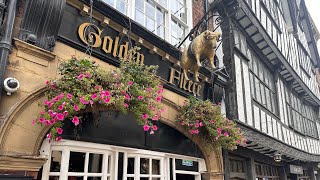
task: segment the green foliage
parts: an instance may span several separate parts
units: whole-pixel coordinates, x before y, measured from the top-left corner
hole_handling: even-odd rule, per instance
[[[246,141],[241,132],[240,128],[237,127],[235,122],[225,118],[221,113],[220,105],[213,104],[209,101],[204,101],[198,100],[194,97],[190,97],[189,102],[185,102],[184,106],[180,110],[176,120],[183,126],[193,135],[199,135],[207,141],[210,146],[215,147],[222,147],[226,149],[231,150],[236,149],[237,145],[245,145]]]
[[[46,136],[57,141],[61,140],[62,127],[65,120],[71,120],[76,126],[82,122],[80,114],[85,111],[115,110],[125,113],[132,112],[139,125],[143,125],[143,129],[152,133],[157,130],[157,126],[153,125],[153,121],[157,121],[162,111],[160,105],[162,97],[163,89],[156,74],[157,66],[148,66],[142,65],[133,58],[127,60],[121,59],[120,68],[113,71],[107,71],[100,68],[93,62],[87,59],[78,59],[74,58],[61,63],[58,70],[61,77],[59,80],[46,82],[48,88],[45,94],[46,98],[43,105],[44,109],[40,114],[36,121],[39,123],[51,126],[50,133]],[[139,49],[134,47],[129,53],[134,53]]]

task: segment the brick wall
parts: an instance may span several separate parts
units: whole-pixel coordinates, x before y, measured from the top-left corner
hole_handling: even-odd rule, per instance
[[[205,0],[193,0],[193,26],[195,26],[201,19],[204,16],[205,12]],[[208,28],[209,30],[213,30],[213,21],[212,17],[209,21]],[[211,11],[208,15],[209,18],[212,14],[212,12]],[[208,10],[210,6],[210,4],[209,3],[208,6]],[[201,32],[204,30],[200,29],[200,33]]]

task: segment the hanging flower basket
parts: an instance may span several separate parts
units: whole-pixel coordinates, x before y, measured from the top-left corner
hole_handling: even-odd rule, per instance
[[[152,122],[158,120],[160,115],[163,110],[160,106],[162,95],[164,90],[156,74],[157,66],[149,66],[141,65],[133,58],[126,61],[121,59],[120,69],[112,71],[107,71],[100,68],[93,62],[87,59],[79,59],[73,58],[60,64],[59,69],[59,73],[62,77],[58,80],[45,82],[48,88],[45,94],[46,99],[41,105],[44,109],[37,118],[33,121],[44,125],[51,126],[50,133],[47,134],[47,138],[58,141],[61,141],[62,128],[66,120],[70,120],[76,126],[82,123],[82,117],[78,114],[89,109],[93,111],[98,111],[102,109],[106,111],[111,110],[120,111],[124,113],[132,112],[136,121],[143,126],[144,131],[149,131],[152,135],[158,128]],[[133,53],[139,49],[134,47],[128,54]]]
[[[240,128],[237,127],[235,122],[225,118],[221,113],[220,105],[216,105],[209,101],[204,101],[198,100],[194,97],[190,97],[188,101],[185,102],[183,107],[178,111],[180,112],[177,116],[176,121],[187,129],[190,134],[194,135],[198,135],[206,140],[209,146],[214,147],[222,147],[229,150],[233,150],[236,149],[237,145],[245,145],[246,141],[241,132]]]

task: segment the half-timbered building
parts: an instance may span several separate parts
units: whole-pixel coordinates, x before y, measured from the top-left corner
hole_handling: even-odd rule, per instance
[[[244,131],[249,141],[246,148],[240,147],[237,151],[224,153],[225,171],[225,179],[312,179],[319,178],[318,172],[320,157],[320,143],[319,138],[320,130],[319,111],[320,95],[316,75],[320,60],[316,44],[319,34],[308,12],[304,0],[237,0],[239,7],[236,18],[223,25],[223,34],[224,44],[223,51],[225,56],[224,61],[231,79],[226,88],[227,116],[235,118]]]

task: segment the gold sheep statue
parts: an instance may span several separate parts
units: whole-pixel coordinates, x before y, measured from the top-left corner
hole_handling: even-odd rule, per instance
[[[199,82],[199,72],[198,72],[202,65],[201,66],[201,61],[208,59],[208,60],[210,64],[211,68],[215,68],[214,62],[215,50],[217,45],[217,41],[220,37],[222,35],[218,32],[214,32],[207,30],[206,30],[196,37],[184,51],[182,54],[180,63],[186,80],[190,80],[189,79],[187,75],[187,71],[189,70],[193,73],[195,82]]]

